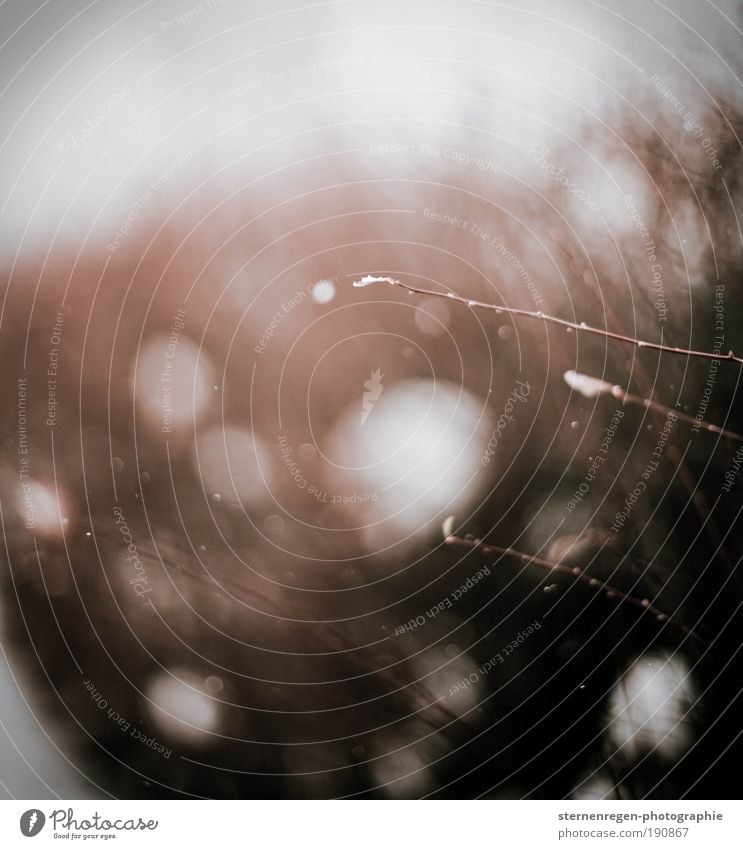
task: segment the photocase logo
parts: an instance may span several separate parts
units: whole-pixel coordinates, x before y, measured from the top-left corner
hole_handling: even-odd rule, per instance
[[[45,823],[45,815],[40,809],[31,809],[22,814],[20,821],[20,827],[21,831],[24,836],[33,837],[39,834],[43,828]]]
[[[361,419],[361,425],[363,426],[367,418],[371,412],[375,403],[381,396],[383,389],[381,369],[372,370],[370,379],[364,382],[364,387],[366,391],[363,393]]]

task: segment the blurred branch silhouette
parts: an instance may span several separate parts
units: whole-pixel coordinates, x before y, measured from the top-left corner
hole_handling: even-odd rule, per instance
[[[660,623],[667,623],[700,642],[705,643],[694,631],[653,605],[649,599],[641,598],[625,592],[593,576],[586,570],[578,566],[572,566],[528,554],[509,547],[503,547],[475,538],[460,537],[448,531],[451,519],[444,523],[444,542],[448,545],[477,550],[484,556],[497,555],[517,560],[527,565],[532,565],[548,572],[560,574],[585,583],[590,587],[602,593],[608,598],[644,609]]]

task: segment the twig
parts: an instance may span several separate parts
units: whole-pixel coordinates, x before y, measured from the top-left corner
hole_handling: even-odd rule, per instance
[[[569,370],[564,373],[565,382],[573,389],[579,392],[586,397],[591,398],[603,395],[610,395],[623,403],[646,408],[667,416],[671,415],[695,427],[712,433],[716,433],[728,438],[743,443],[743,435],[739,434],[673,409],[651,399],[632,394],[619,385],[594,377]]]
[[[516,559],[528,565],[533,565],[546,571],[558,573],[583,582],[595,589],[605,593],[606,597],[639,607],[653,615],[658,622],[667,622],[693,638],[704,642],[696,633],[655,606],[646,598],[641,599],[618,589],[592,576],[578,566],[572,567],[530,555],[508,547],[503,547],[484,542],[478,539],[467,539],[451,534],[446,534],[446,525],[444,542],[448,545],[454,545],[480,551],[485,556],[496,554]]]
[[[411,286],[391,277],[377,277],[368,275],[354,282],[353,286],[359,288],[378,283],[384,283],[398,287],[411,293],[453,300],[464,304],[471,308],[483,309],[545,321],[578,331],[601,336],[641,348],[694,357],[743,364],[743,357],[736,356],[732,350],[725,354],[700,351],[650,342],[588,325],[584,322],[577,323],[546,314],[542,312],[504,306],[468,299],[451,292],[447,293]]]

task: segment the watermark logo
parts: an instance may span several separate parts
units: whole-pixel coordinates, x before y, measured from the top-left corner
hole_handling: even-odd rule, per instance
[[[23,835],[29,837],[33,837],[39,834],[44,827],[46,818],[43,812],[38,809],[30,809],[22,814],[20,821],[20,830]]]
[[[370,379],[364,382],[364,387],[366,391],[363,393],[361,419],[362,427],[372,410],[374,405],[380,398],[384,388],[382,382],[383,375],[380,368],[372,371]]]
[[[484,467],[488,465],[492,456],[494,456],[501,439],[504,430],[509,422],[515,422],[515,418],[513,414],[516,402],[527,403],[531,388],[528,382],[517,381],[517,384],[508,397],[503,412],[496,423],[496,427],[491,436],[484,454],[481,458],[481,463]]]

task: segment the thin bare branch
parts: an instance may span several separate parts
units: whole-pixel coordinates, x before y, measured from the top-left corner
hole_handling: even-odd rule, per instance
[[[387,276],[377,277],[368,275],[353,283],[354,287],[360,288],[379,283],[385,283],[402,289],[411,293],[453,300],[474,309],[482,309],[540,320],[577,331],[600,336],[644,349],[658,350],[663,352],[724,362],[735,362],[743,365],[743,357],[738,356],[731,350],[725,354],[694,350],[647,341],[607,330],[590,326],[583,322],[578,323],[546,314],[544,312],[497,305],[465,298],[451,292],[445,293],[413,286]]]
[[[625,404],[641,407],[655,411],[666,416],[670,415],[695,427],[711,433],[715,433],[735,441],[743,443],[743,435],[736,433],[669,407],[651,399],[632,394],[618,384],[612,384],[605,380],[569,370],[564,375],[565,382],[573,389],[585,396],[591,398],[603,395],[609,395]]]
[[[656,607],[646,598],[640,598],[624,592],[592,576],[586,571],[577,566],[571,567],[562,563],[547,560],[521,552],[509,547],[502,547],[476,539],[470,539],[459,537],[453,534],[446,534],[444,541],[447,545],[454,545],[480,551],[483,556],[498,555],[516,559],[527,565],[532,565],[551,573],[558,573],[580,581],[611,599],[641,608],[653,616],[659,622],[665,622],[697,640],[704,642],[694,631]]]

